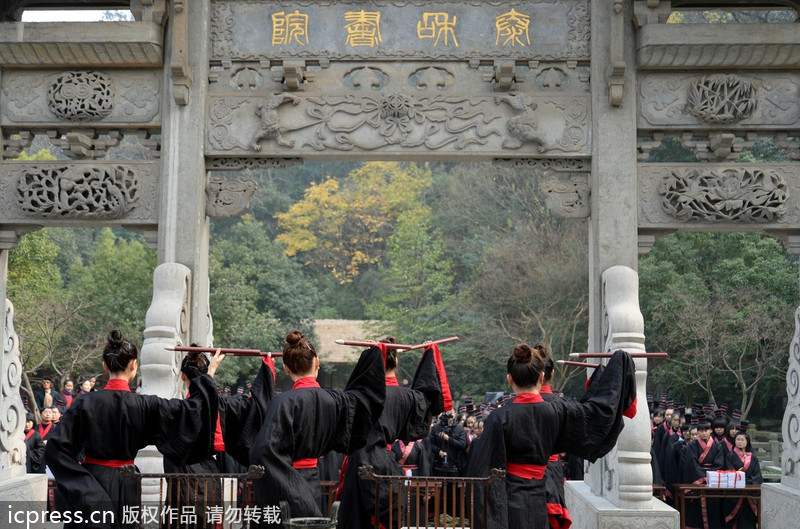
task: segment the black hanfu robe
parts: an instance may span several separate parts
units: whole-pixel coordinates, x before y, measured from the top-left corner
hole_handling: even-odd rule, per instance
[[[725,521],[732,529],[755,529],[757,525],[757,516],[758,508],[751,498],[730,498],[723,501],[723,512],[725,516]],[[735,448],[727,454],[728,469],[732,470],[743,471],[745,475],[745,485],[763,484],[763,477],[761,472],[759,460],[753,452],[744,452],[737,448]]]
[[[716,471],[725,469],[725,463],[723,455],[723,450],[719,443],[710,438],[707,443],[700,439],[695,440],[687,445],[683,452],[683,467],[682,482],[692,484],[707,484],[707,471]],[[722,527],[722,520],[721,503],[718,499],[702,498],[698,500],[686,500],[686,529],[718,529]]]
[[[44,465],[42,464],[45,447],[45,445],[41,437],[38,432],[36,427],[32,427],[29,431],[25,432],[26,456],[26,473],[44,473]]]
[[[193,474],[210,474],[223,472],[223,458],[226,452],[230,454],[246,469],[249,465],[249,450],[262,424],[270,401],[275,394],[274,360],[270,357],[264,357],[261,367],[249,395],[219,396],[219,413],[215,429],[213,450],[205,460],[189,465],[176,465],[168,457],[164,458],[164,473]],[[167,505],[172,508],[175,515],[167,517],[164,527],[168,529],[174,528],[187,529],[213,527],[207,515],[209,506],[220,506],[222,499],[222,482],[217,478],[206,478],[184,477],[182,478],[166,478],[167,496]],[[194,506],[195,517],[180,517],[181,511],[187,506]]]
[[[681,454],[686,446],[686,442],[684,438],[677,433],[674,438],[670,440],[665,451],[665,459],[664,463],[665,471],[663,477],[666,498],[670,504],[674,504],[674,485],[682,482]]]
[[[544,401],[539,394],[518,394],[512,403],[501,407],[491,413],[485,423],[483,435],[472,444],[468,475],[485,478],[493,468],[506,469],[505,482],[489,484],[488,529],[547,529],[549,525],[544,475],[549,456],[554,453],[569,452],[592,462],[608,453],[613,447],[623,427],[623,415],[633,417],[636,412],[636,387],[633,361],[628,353],[618,350],[610,359],[607,365],[597,368],[588,382],[586,392],[579,402],[563,399]],[[471,521],[471,527],[483,528],[482,507],[480,502],[475,505],[475,519]]]
[[[372,347],[362,353],[343,391],[321,389],[313,377],[304,377],[297,380],[293,388],[275,397],[270,404],[262,427],[250,451],[250,463],[265,466],[266,476],[254,483],[255,498],[260,508],[276,509],[281,501],[288,502],[291,518],[321,517],[321,489],[316,459],[332,450],[347,454],[364,446],[373,427],[381,415],[386,392],[383,354],[378,347]],[[267,521],[262,518],[261,523],[266,525]]]
[[[571,526],[572,520],[567,508],[565,501],[563,471],[563,465],[558,453],[550,456],[545,473],[545,487],[547,502],[548,521],[551,528],[556,529],[566,529]],[[561,398],[554,394],[549,385],[543,385],[540,391],[543,400],[548,401]]]
[[[102,523],[90,523],[91,528],[135,527],[127,507],[138,506],[137,483],[135,479],[123,477],[119,467],[132,464],[139,450],[149,445],[155,445],[161,453],[179,464],[188,464],[205,460],[213,444],[214,427],[218,412],[217,388],[213,379],[206,374],[194,379],[190,386],[191,397],[187,399],[164,399],[156,396],[131,393],[127,381],[119,379],[111,379],[102,391],[93,392],[75,401],[65,414],[48,441],[45,451],[45,460],[54,475],[59,494],[66,508],[82,517],[83,523],[65,524],[72,527],[88,527],[91,513],[111,510],[115,516],[112,524],[107,517]],[[81,451],[85,454],[82,465],[77,461]]]
[[[386,377],[386,395],[383,412],[369,435],[366,446],[349,454],[342,489],[340,513],[338,527],[345,529],[366,529],[374,526],[376,499],[376,485],[374,481],[361,479],[357,474],[361,466],[372,466],[376,474],[403,476],[404,472],[391,450],[392,443],[398,439],[404,442],[416,441],[427,437],[433,415],[452,410],[452,399],[438,346],[434,344],[425,350],[418,366],[410,388],[399,386],[395,377]],[[389,483],[381,485],[380,496],[380,522],[387,528],[390,516],[390,496]],[[400,498],[397,484],[392,491],[392,525],[396,526]]]
[[[426,436],[424,439],[407,443],[403,441],[397,440],[392,444],[392,451],[399,466],[405,470],[411,470],[413,476],[430,476],[432,471],[431,463],[430,444]]]

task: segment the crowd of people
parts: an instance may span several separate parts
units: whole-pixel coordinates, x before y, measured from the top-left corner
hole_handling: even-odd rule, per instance
[[[680,484],[715,485],[708,482],[708,472],[732,470],[743,472],[746,485],[761,484],[763,480],[759,461],[753,450],[750,437],[747,431],[750,422],[741,418],[741,412],[735,409],[728,418],[728,406],[724,404],[715,409],[714,404],[693,404],[688,412],[685,406],[676,404],[663,395],[658,402],[649,398],[652,426],[651,459],[655,484],[664,486],[667,503],[675,506],[675,487]],[[709,498],[701,500],[688,500],[686,506],[686,528],[720,529],[724,528],[753,529],[757,527],[757,508],[751,499],[739,498],[721,500]]]
[[[139,449],[152,444],[164,455],[165,472],[186,474],[224,471],[223,460],[246,468],[253,463],[265,467],[266,475],[254,483],[255,507],[268,508],[287,501],[292,517],[322,517],[326,510],[319,481],[338,470],[340,507],[339,527],[353,528],[386,525],[389,503],[397,504],[398,489],[388,486],[379,490],[360,476],[357,469],[368,464],[379,474],[486,477],[494,467],[506,470],[505,481],[488,484],[488,528],[565,529],[571,524],[563,493],[565,454],[594,461],[612,449],[623,426],[622,416],[631,417],[637,412],[633,361],[626,352],[617,350],[606,365],[593,371],[581,400],[564,398],[549,391],[554,364],[544,346],[516,345],[506,364],[509,393],[477,404],[469,398],[454,404],[438,344],[426,343],[411,383],[400,385],[395,374],[400,359],[391,337],[364,349],[343,390],[322,389],[316,380],[320,365],[314,346],[297,330],[287,335],[281,366],[294,383],[291,389],[279,393],[275,386],[275,362],[266,356],[250,391],[230,395],[218,389],[212,377],[225,355],[218,349],[212,357],[189,353],[180,366],[187,391],[186,399],[166,399],[130,392],[138,367],[138,348],[116,331],[110,332],[103,354],[103,367],[109,379],[103,390],[73,397],[55,426],[51,413],[41,413],[46,426],[28,424],[47,440],[43,457],[29,456],[31,464],[47,465],[57,482],[56,507],[88,512],[101,509],[117,512],[115,527],[125,526],[123,509],[137,502],[135,484],[121,477],[120,467],[132,465]],[[202,498],[193,496],[167,498],[167,502],[203,503],[216,498]],[[481,527],[483,504],[477,505],[472,527]],[[43,407],[57,400],[52,386],[42,400]],[[254,525],[280,525],[280,519],[260,519]],[[192,527],[211,527],[202,521]]]

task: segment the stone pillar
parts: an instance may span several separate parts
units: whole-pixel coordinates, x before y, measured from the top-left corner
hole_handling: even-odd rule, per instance
[[[47,496],[47,480],[45,475],[27,475],[25,467],[26,448],[24,440],[25,410],[19,393],[23,367],[19,356],[18,339],[13,325],[14,307],[7,298],[7,265],[10,245],[2,244],[0,248],[0,318],[2,322],[2,346],[0,355],[0,503],[9,513],[27,511],[41,511]],[[43,527],[44,523],[31,525],[33,527]],[[6,526],[6,522],[0,520],[0,527]]]
[[[762,484],[762,521],[765,529],[776,529],[794,526],[800,509],[800,307],[795,313],[795,333],[790,346],[786,385],[788,399],[784,414],[782,427],[783,441],[783,451],[781,455],[782,478],[780,484],[766,483]]]
[[[611,2],[591,2],[592,156],[589,256],[590,308],[589,351],[603,351],[621,348],[632,352],[644,350],[643,319],[638,306],[638,277],[636,272],[638,256],[637,135],[637,114],[634,53],[635,47],[632,21],[632,1],[615,0]],[[666,529],[678,526],[678,513],[652,497],[652,478],[649,462],[649,420],[645,394],[646,361],[639,360],[636,366],[637,392],[640,404],[637,415],[633,420],[625,419],[625,427],[615,448],[607,456],[590,466],[585,482],[566,485],[567,503],[573,515],[575,529],[610,527],[621,528],[647,527]]]
[[[178,365],[176,355],[164,349],[169,345],[192,343],[210,344],[212,340],[209,305],[208,261],[209,221],[205,214],[206,173],[203,149],[208,70],[209,66],[210,2],[190,2],[186,0],[170,1],[165,41],[164,86],[168,87],[163,100],[162,139],[161,201],[159,207],[158,266],[154,274],[153,303],[148,311],[141,363],[142,392],[168,398],[183,396],[178,384]],[[153,446],[140,451],[136,461],[143,472],[163,472],[161,457]],[[143,497],[148,499],[159,490],[152,484],[144,484]]]

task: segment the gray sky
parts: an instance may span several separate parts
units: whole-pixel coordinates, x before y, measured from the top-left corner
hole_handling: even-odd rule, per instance
[[[101,21],[103,10],[28,10],[23,13],[22,22],[49,22],[72,21]]]

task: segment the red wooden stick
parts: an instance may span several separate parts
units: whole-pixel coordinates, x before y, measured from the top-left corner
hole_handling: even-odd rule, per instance
[[[569,357],[578,358],[610,358],[614,353],[579,353],[570,353]],[[655,352],[651,353],[629,353],[632,358],[668,358],[668,353],[664,352]]]
[[[564,360],[557,360],[558,364],[583,367],[588,368],[599,368],[600,364],[581,362],[572,361]]]
[[[235,356],[262,356],[283,357],[283,352],[265,352],[255,349],[244,349],[226,348],[204,347],[179,346],[166,347],[167,350],[183,352],[204,352],[215,353],[219,348],[223,354]]]

